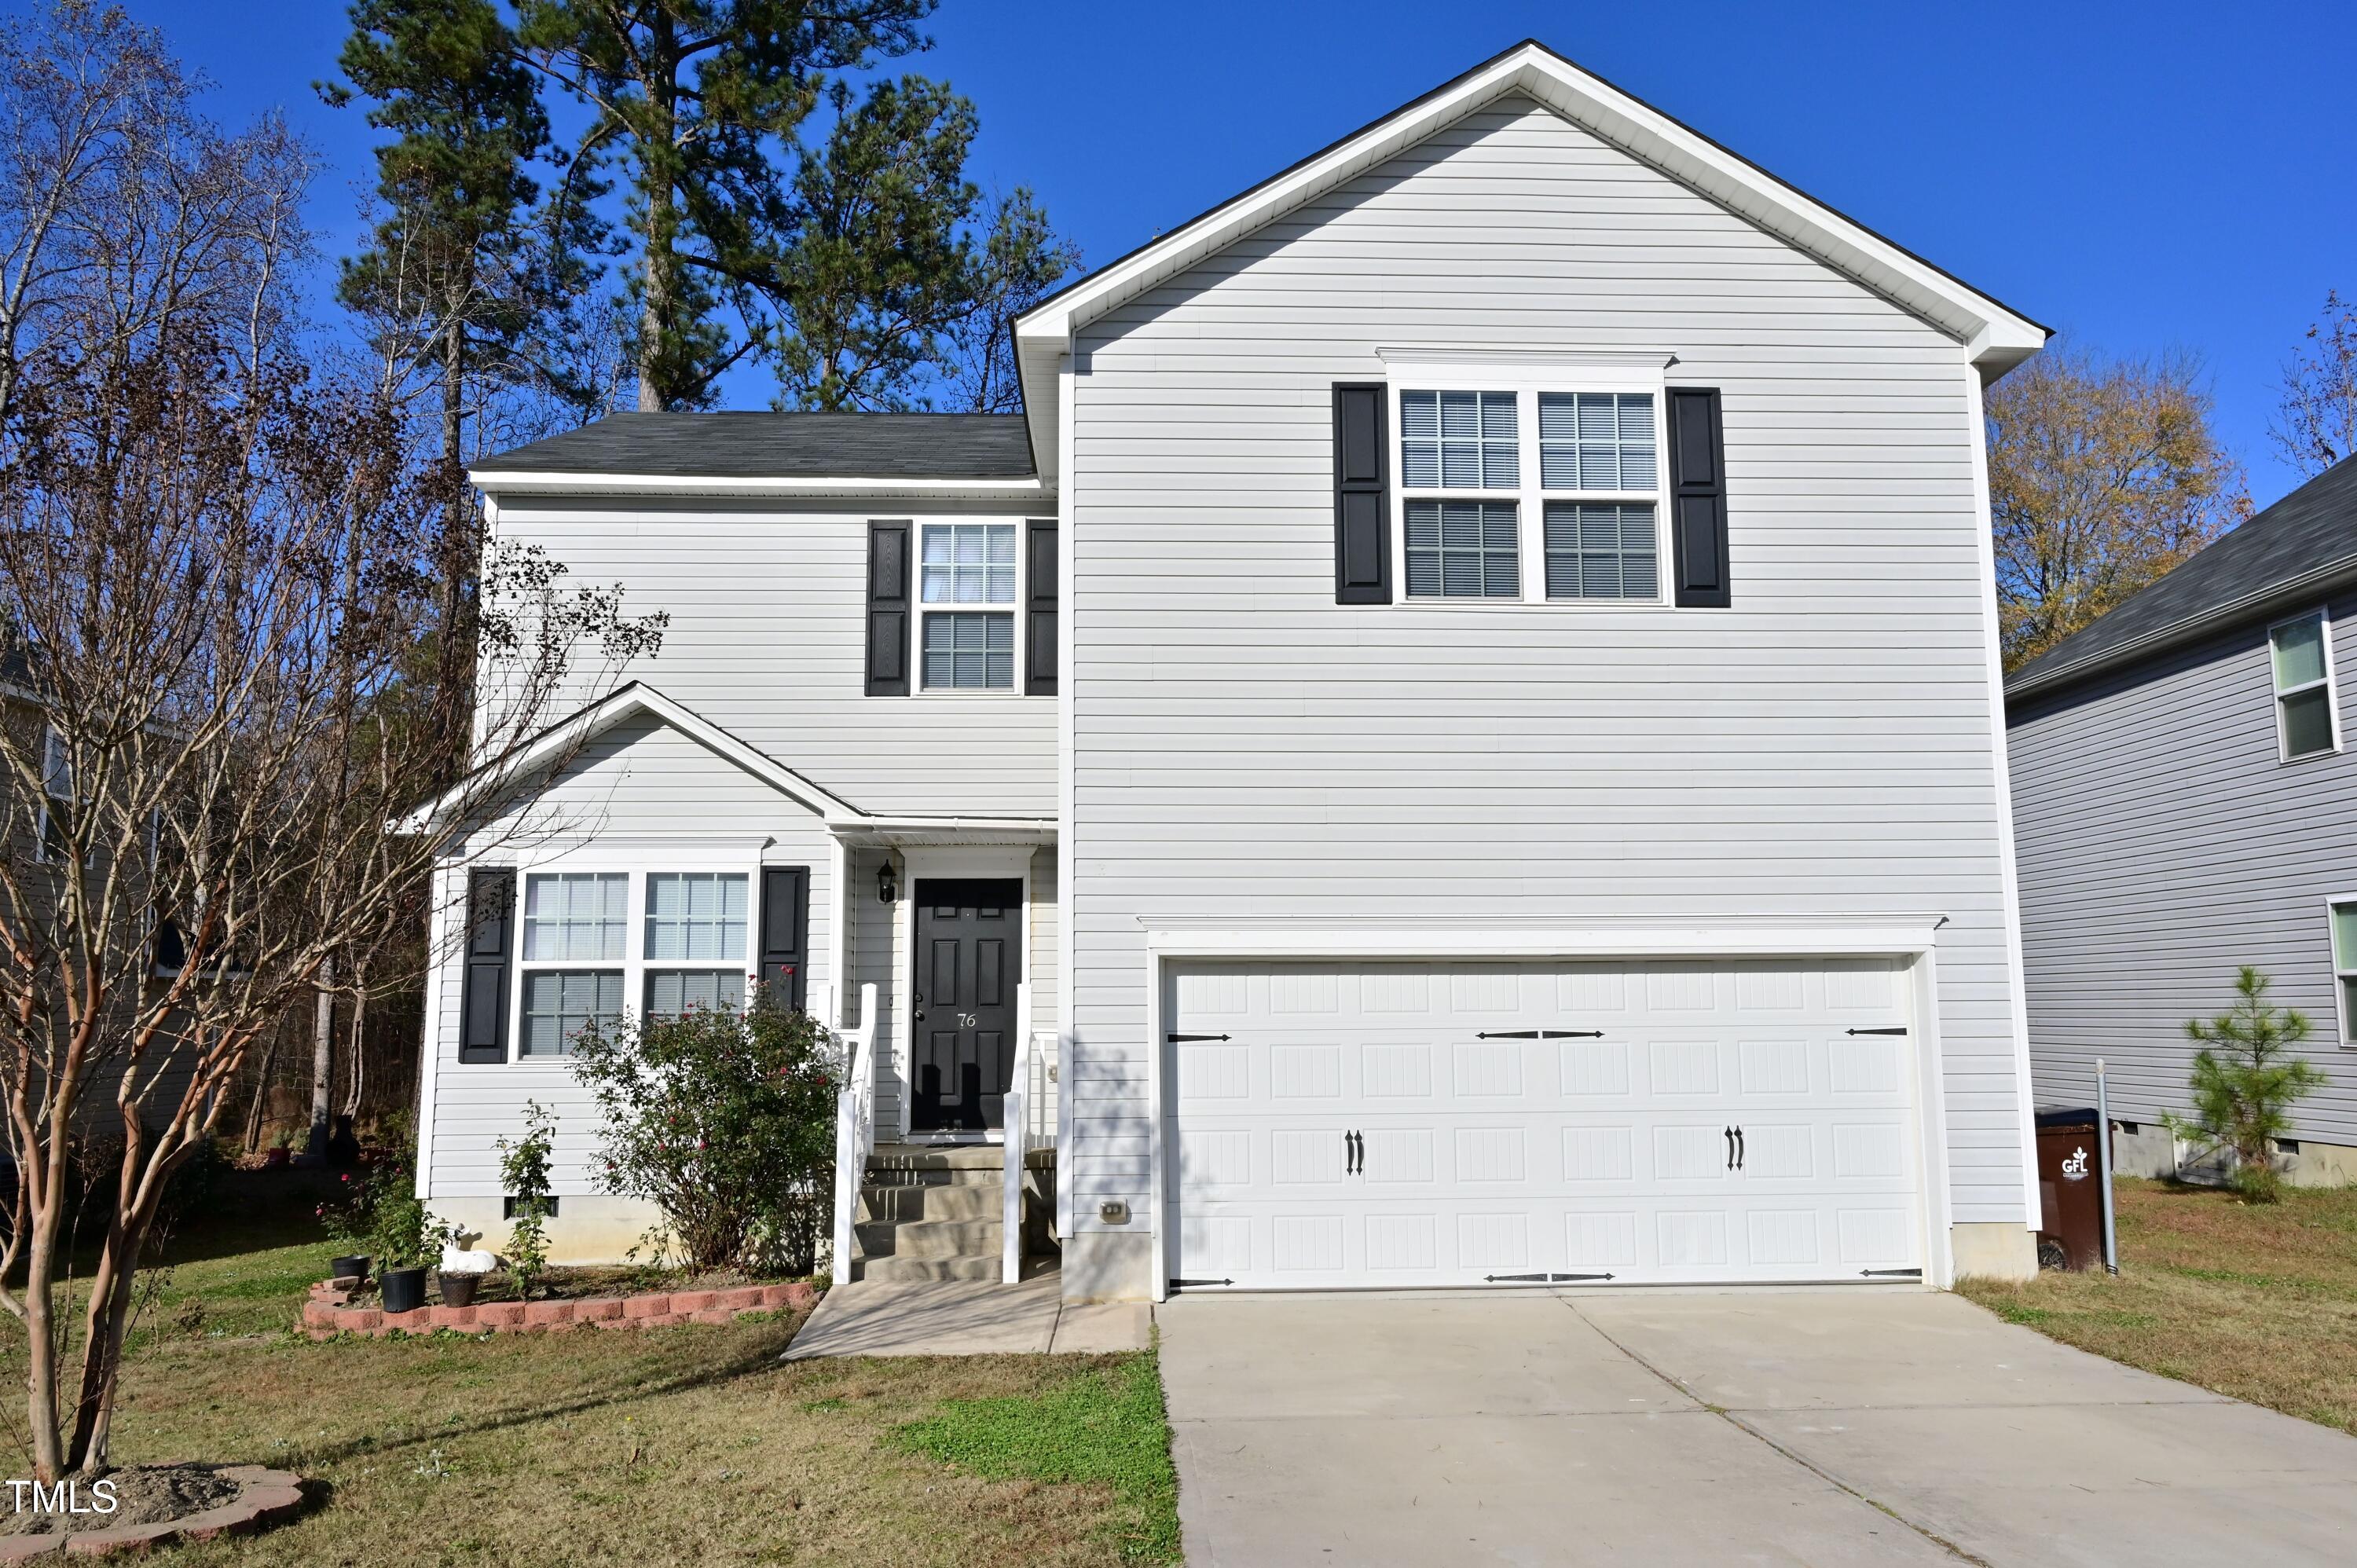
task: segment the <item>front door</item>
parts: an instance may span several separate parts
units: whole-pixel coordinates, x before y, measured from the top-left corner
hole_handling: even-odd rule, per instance
[[[1003,1098],[1009,1087],[1014,1052],[1023,928],[1023,884],[1019,879],[920,878],[915,881],[916,956],[912,997],[911,1132],[979,1132],[1003,1126]]]

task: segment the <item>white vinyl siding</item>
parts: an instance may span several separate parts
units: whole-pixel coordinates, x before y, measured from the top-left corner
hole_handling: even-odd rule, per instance
[[[2339,750],[2337,707],[2332,688],[2329,618],[2320,611],[2274,626],[2269,634],[2282,757],[2286,762]]]
[[[1980,441],[1962,346],[1890,303],[1533,102],[1486,107],[1082,328],[1071,392],[1072,815],[1067,824],[1073,1097],[1087,1111],[1060,1168],[1084,1234],[1107,1198],[1151,1209],[1147,929],[1159,918],[1543,924],[1938,912],[1939,1084],[1955,1221],[2025,1221],[2025,1085],[2017,1069],[1974,451]],[[1414,598],[1365,609],[1334,604],[1333,383],[1381,380],[1404,391],[1484,386],[1384,356],[1405,348],[1448,370],[1470,345],[1675,356],[1674,381],[1722,391],[1734,608],[1703,613],[1609,602],[1517,610]]]

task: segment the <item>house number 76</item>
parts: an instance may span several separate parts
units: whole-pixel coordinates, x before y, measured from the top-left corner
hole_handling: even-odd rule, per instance
[[[971,1013],[962,1013],[957,1015],[961,1028],[969,1028],[975,1027],[978,1023],[978,1015]]]

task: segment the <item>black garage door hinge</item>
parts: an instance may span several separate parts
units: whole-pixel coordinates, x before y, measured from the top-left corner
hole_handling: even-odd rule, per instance
[[[1175,1289],[1208,1286],[1228,1286],[1233,1283],[1232,1279],[1191,1279],[1175,1278],[1168,1281],[1168,1285]]]
[[[1848,1036],[1905,1036],[1909,1031],[1905,1026],[1879,1027],[1850,1028],[1846,1031]]]
[[[1484,1276],[1485,1283],[1570,1283],[1598,1281],[1609,1281],[1616,1277],[1610,1273],[1533,1273]]]
[[[1923,1272],[1921,1268],[1909,1268],[1905,1269],[1868,1269],[1861,1271],[1861,1277],[1874,1278],[1884,1277],[1904,1277],[1921,1278]]]
[[[1600,1038],[1604,1033],[1600,1030],[1566,1030],[1533,1029],[1531,1030],[1484,1032],[1477,1033],[1476,1039],[1524,1039]]]
[[[1171,1033],[1166,1036],[1167,1043],[1186,1043],[1213,1041],[1226,1042],[1232,1037],[1226,1034],[1219,1035]]]

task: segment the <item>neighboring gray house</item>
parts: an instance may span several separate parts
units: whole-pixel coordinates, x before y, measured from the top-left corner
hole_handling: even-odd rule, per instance
[[[2189,1112],[2190,1020],[2226,1010],[2239,965],[2255,964],[2273,977],[2275,1000],[2306,1012],[2316,1026],[2308,1051],[2330,1081],[2296,1112],[2286,1166],[2298,1183],[2357,1180],[2357,756],[2350,755],[2336,643],[2357,615],[2357,462],[2343,461],[2214,542],[2096,622],[2014,673],[2007,689],[2033,1066],[2040,1101],[2093,1104],[2094,1059],[2105,1059],[2113,1113],[2135,1125],[2118,1143],[2124,1170],[2174,1173],[2186,1155],[2157,1123],[2162,1111]]]
[[[565,1064],[566,1036],[585,1019],[735,1000],[748,971],[790,983],[858,1053],[841,1130],[859,1224],[839,1232],[839,1273],[923,1278],[1013,1270],[1023,1161],[1051,1183],[1066,1294],[1159,1297],[1173,1287],[1929,1280],[2032,1272],[2036,1197],[1982,437],[1982,388],[2043,344],[2043,328],[1544,48],[1525,43],[1079,281],[1017,325],[1027,415],[626,415],[479,465],[494,527],[672,617],[662,652],[619,693],[582,693],[575,756],[522,792],[570,826],[475,859],[455,843],[440,893],[447,958],[432,990],[420,1183],[434,1208],[500,1232],[494,1144],[529,1097],[561,1106],[559,1253],[619,1252],[648,1218],[594,1193],[597,1130]]]

